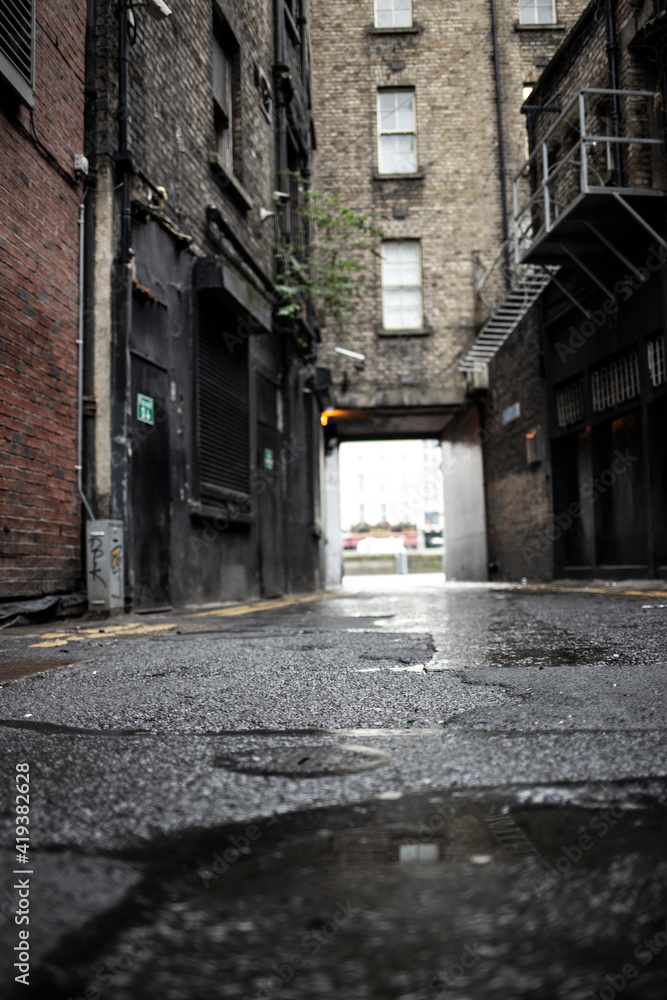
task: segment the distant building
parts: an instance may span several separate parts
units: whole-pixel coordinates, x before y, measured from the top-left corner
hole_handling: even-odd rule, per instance
[[[334,464],[338,442],[399,437],[439,438],[443,441],[446,525],[446,565],[449,576],[486,579],[488,569],[483,465],[478,389],[457,367],[484,319],[489,288],[479,289],[481,275],[501,269],[507,252],[498,248],[510,236],[510,179],[528,155],[521,104],[584,7],[584,0],[450,0],[446,4],[422,0],[312,0],[313,104],[318,131],[317,186],[326,191],[338,190],[348,206],[374,214],[385,235],[363,258],[365,295],[343,335],[328,335],[320,349],[321,362],[332,371],[334,411],[328,422],[329,462]],[[359,364],[335,351],[336,346],[354,350],[366,359]]]
[[[421,533],[423,539],[424,531],[434,534],[442,532],[442,480],[440,448],[435,440],[348,443],[342,446],[340,459],[341,527],[348,532],[362,525],[373,526],[381,524],[392,526],[413,524]]]
[[[86,0],[60,4],[25,2],[0,5],[0,378],[0,600],[74,593],[81,591],[81,500],[77,488],[77,446],[79,371],[78,360],[81,236],[80,215],[84,192],[81,156],[84,152]]]

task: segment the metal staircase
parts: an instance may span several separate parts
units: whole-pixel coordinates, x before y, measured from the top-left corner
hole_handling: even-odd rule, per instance
[[[560,267],[554,266],[541,267],[521,266],[512,270],[511,275],[512,285],[501,305],[493,311],[458,364],[458,370],[464,372],[480,372],[485,368],[522,320],[558,271]]]

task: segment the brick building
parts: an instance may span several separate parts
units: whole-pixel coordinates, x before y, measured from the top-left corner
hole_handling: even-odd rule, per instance
[[[484,487],[479,406],[471,380],[457,368],[493,297],[505,288],[505,251],[498,248],[509,235],[510,179],[526,157],[526,133],[520,105],[584,7],[584,2],[515,0],[433,3],[422,0],[341,0],[334,5],[313,0],[313,102],[318,131],[317,187],[342,191],[349,206],[375,214],[385,236],[365,258],[367,296],[342,335],[326,338],[321,350],[322,363],[332,370],[336,411],[328,417],[330,461],[334,463],[338,440],[414,436],[442,438],[445,468],[446,564],[449,576],[487,577],[487,556]],[[335,350],[338,346],[366,356],[359,365]]]
[[[26,2],[2,5],[0,12],[0,356],[1,389],[0,394],[0,600],[72,593],[81,590],[81,501],[77,488],[77,434],[80,229],[79,218],[84,187],[75,171],[75,157],[84,153],[86,1],[78,0],[65,4]]]
[[[545,291],[489,364],[490,393],[485,394],[487,495],[490,559],[502,577],[663,577],[667,576],[666,471],[663,441],[666,420],[664,344],[667,296],[666,185],[664,134],[666,9],[664,4],[619,2],[589,5],[531,93],[528,115],[533,156],[516,181],[513,260],[517,275],[546,275]]]
[[[270,5],[260,0],[178,0],[170,16],[160,16],[155,3],[136,7],[122,0],[119,6],[95,3],[96,95],[90,110],[90,142],[95,181],[94,290],[86,335],[92,365],[88,389],[87,482],[97,519],[121,522],[125,530],[127,601],[139,609],[234,599],[315,588],[322,582],[319,484],[322,398],[316,397],[315,337],[306,320],[279,324],[274,314],[275,246],[287,239],[297,243],[299,190],[289,171],[308,173],[312,149],[306,4],[283,0]]]
[[[293,245],[306,257],[308,235],[298,211],[305,194],[293,175],[309,175],[314,138],[309,89],[308,13],[306,0],[174,0],[63,3],[22,1],[0,5],[0,80],[3,214],[0,220],[3,394],[2,566],[0,599],[89,591],[93,609],[129,606],[138,610],[315,589],[322,582],[321,425],[327,382],[316,369],[317,337],[305,313],[291,320],[276,318],[276,246]]]

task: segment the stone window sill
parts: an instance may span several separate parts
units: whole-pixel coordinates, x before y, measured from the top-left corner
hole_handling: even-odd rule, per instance
[[[519,22],[514,22],[514,30],[518,32],[527,31],[557,31],[561,32],[566,30],[566,26],[564,23],[528,24],[523,24]]]
[[[425,172],[422,169],[414,173],[409,173],[387,174],[376,172],[373,175],[373,179],[377,181],[390,181],[413,180],[423,180],[425,176]]]
[[[411,35],[423,33],[424,28],[420,25],[411,25],[413,26],[380,28],[381,27],[370,26],[366,29],[368,34],[377,36],[388,35],[398,35],[396,34]]]
[[[377,328],[377,335],[384,338],[393,337],[406,337],[413,336],[420,337],[432,335],[432,329],[423,327],[425,328],[415,329],[389,330],[382,328]]]
[[[239,203],[245,212],[253,208],[253,203],[249,194],[240,182],[227,167],[218,153],[214,152],[209,152],[209,164],[221,189]]]

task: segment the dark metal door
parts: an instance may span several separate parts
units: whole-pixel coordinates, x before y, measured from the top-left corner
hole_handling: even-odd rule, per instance
[[[257,427],[258,452],[255,478],[257,494],[257,503],[261,592],[265,596],[276,596],[284,593],[284,556],[282,522],[282,468],[281,435],[278,430],[259,423]]]
[[[133,354],[132,359],[132,396],[130,480],[130,501],[132,530],[130,558],[133,586],[133,605],[136,610],[149,610],[169,606],[170,521],[168,413],[167,408],[168,376],[165,370]]]

